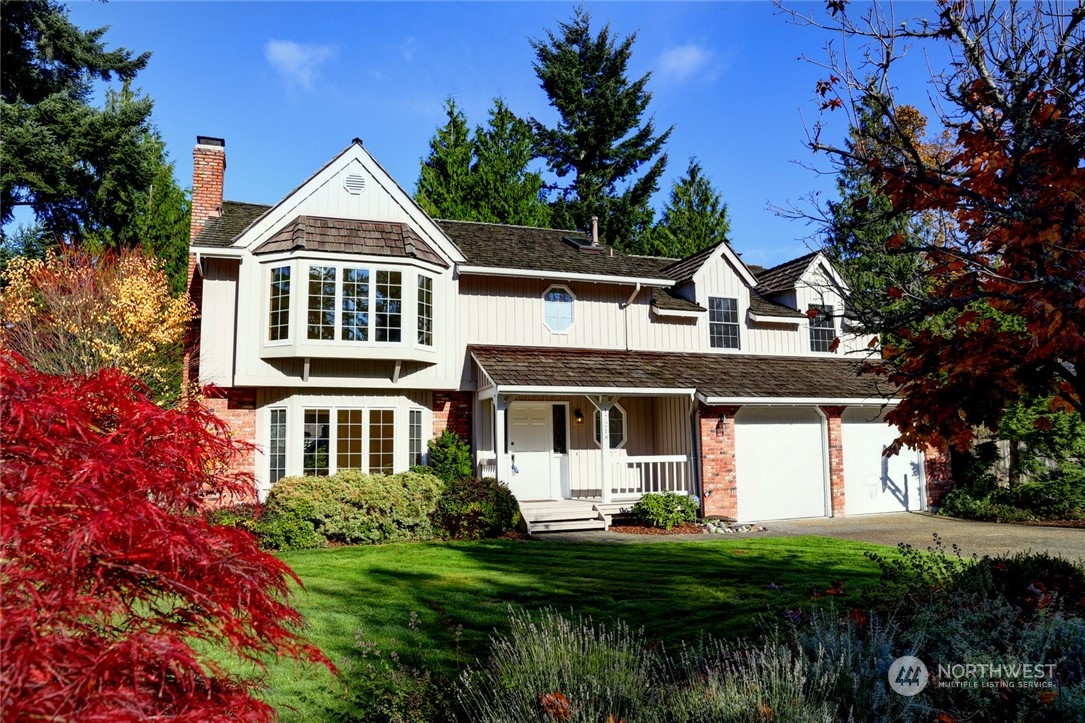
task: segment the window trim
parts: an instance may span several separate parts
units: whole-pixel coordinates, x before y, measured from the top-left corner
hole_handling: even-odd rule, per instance
[[[709,322],[709,343],[711,349],[741,350],[742,338],[738,298],[732,297],[712,296],[708,298],[709,304],[708,316]],[[732,310],[720,309],[721,313],[725,314],[729,311],[733,312],[734,321],[713,321],[713,314],[716,310],[712,308],[714,301],[733,302]],[[715,339],[713,332],[713,327],[721,327],[720,340],[726,342],[728,337],[724,332],[730,327],[734,329],[735,346],[729,346],[725,343],[718,346],[714,343]]]
[[[834,304],[808,304],[808,310],[817,310],[817,315],[808,318],[808,342],[811,353],[835,353],[831,348],[834,340],[838,337],[834,314]],[[819,330],[830,330],[832,335],[825,344],[825,349],[815,348],[815,333]],[[827,319],[828,324],[817,325],[816,322],[822,318]]]
[[[620,403],[614,403],[610,410],[611,416],[616,408],[621,412],[622,440],[620,444],[616,445],[613,444],[613,435],[611,438],[611,451],[624,448],[629,440],[628,427],[628,413]],[[600,436],[601,428],[601,414],[600,409],[596,408],[593,415],[593,438],[595,443],[598,448],[602,449]],[[611,424],[613,424],[613,418],[611,417]]]
[[[269,293],[264,297],[265,305],[265,312],[263,318],[265,325],[264,344],[268,346],[280,346],[292,344],[294,340],[293,332],[295,304],[293,304],[295,272],[294,263],[288,262],[272,265],[268,265],[263,287]],[[271,333],[273,326],[271,322],[274,276],[276,272],[285,269],[287,272],[287,285],[284,297],[286,301],[286,336],[272,340]]]
[[[554,334],[568,334],[575,325],[576,319],[575,307],[577,298],[575,293],[565,284],[551,284],[542,294],[542,300],[543,308],[542,310],[543,322],[547,330]],[[546,298],[554,290],[563,290],[571,297],[568,303],[569,311],[569,321],[567,326],[561,329],[555,329],[550,323],[548,308],[548,304],[560,302],[552,302]]]
[[[327,477],[342,471],[339,467],[339,418],[340,412],[356,411],[361,413],[362,425],[361,440],[362,444],[361,453],[363,468],[357,471],[367,474],[378,474],[371,470],[371,412],[390,412],[392,416],[390,426],[392,431],[391,474],[395,473],[396,465],[399,458],[399,438],[402,434],[400,416],[396,405],[355,405],[301,404],[300,409],[302,424],[299,437],[291,441],[288,431],[287,450],[293,444],[298,445],[301,453],[301,474],[305,475],[305,415],[310,412],[327,412],[328,420]]]

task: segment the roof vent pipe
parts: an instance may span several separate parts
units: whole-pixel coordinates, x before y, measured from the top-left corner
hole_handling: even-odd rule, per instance
[[[598,216],[592,216],[591,219],[592,241],[592,247],[599,247],[598,230]]]

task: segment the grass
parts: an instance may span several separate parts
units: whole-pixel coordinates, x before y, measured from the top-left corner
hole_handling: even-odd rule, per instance
[[[464,664],[486,655],[490,634],[507,630],[509,605],[532,610],[547,607],[602,619],[617,618],[670,647],[706,634],[730,639],[758,635],[761,620],[811,605],[813,591],[823,591],[842,579],[846,595],[831,599],[846,604],[878,579],[878,568],[863,555],[872,548],[892,555],[894,549],[819,537],[711,540],[706,542],[605,544],[510,540],[452,543],[411,543],[292,552],[281,555],[306,584],[292,600],[306,618],[306,635],[336,663],[357,659],[357,637],[376,644],[377,649],[417,655],[437,673],[453,677]],[[269,665],[265,698],[278,709],[283,721],[342,720],[344,686],[324,670],[281,661]],[[407,624],[413,611],[420,621],[412,630]]]

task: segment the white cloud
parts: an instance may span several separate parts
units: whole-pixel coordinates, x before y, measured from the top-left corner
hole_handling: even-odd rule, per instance
[[[313,82],[317,75],[320,65],[334,54],[335,50],[332,46],[322,45],[304,45],[295,42],[271,39],[265,45],[265,58],[290,86],[312,91]]]
[[[682,82],[689,79],[699,72],[705,69],[713,58],[713,52],[705,48],[691,44],[676,47],[664,52],[660,59],[658,74],[662,79],[677,82]]]

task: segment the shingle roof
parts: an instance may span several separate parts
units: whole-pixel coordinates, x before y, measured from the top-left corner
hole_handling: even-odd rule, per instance
[[[714,245],[691,256],[671,263],[664,267],[664,271],[669,277],[679,281],[685,281],[691,279],[696,271],[703,265],[719,246],[726,242],[725,241]]]
[[[764,271],[757,275],[758,284],[757,289],[760,293],[768,295],[793,288],[818,252],[813,252],[798,258],[788,261]]]
[[[438,224],[467,257],[467,265],[490,268],[502,268],[550,272],[557,274],[586,274],[645,279],[671,278],[662,272],[663,267],[674,262],[673,259],[626,255],[606,247],[600,252],[584,252],[570,238],[585,238],[581,232],[473,222],[437,220]]]
[[[377,222],[309,216],[298,216],[252,252],[257,254],[288,251],[300,249],[328,252],[416,258],[447,268],[448,264],[406,224]]]
[[[235,238],[258,218],[272,207],[268,205],[228,201],[223,201],[222,206],[222,212],[219,217],[209,218],[202,227],[200,233],[192,242],[191,246],[221,248],[230,246]]]
[[[755,314],[766,316],[782,317],[803,318],[805,314],[788,306],[766,298],[759,296],[756,290],[751,290],[750,297],[750,310]]]
[[[707,311],[704,307],[677,294],[673,288],[652,288],[652,305],[660,309],[665,309],[678,311],[699,312]]]
[[[766,399],[779,398],[821,400],[852,399],[882,399],[892,396],[879,387],[880,376],[858,374],[861,362],[854,359],[725,354],[681,353],[524,347],[470,346],[469,350],[485,372],[500,387],[556,387],[602,391],[608,389],[695,389],[708,398]]]

